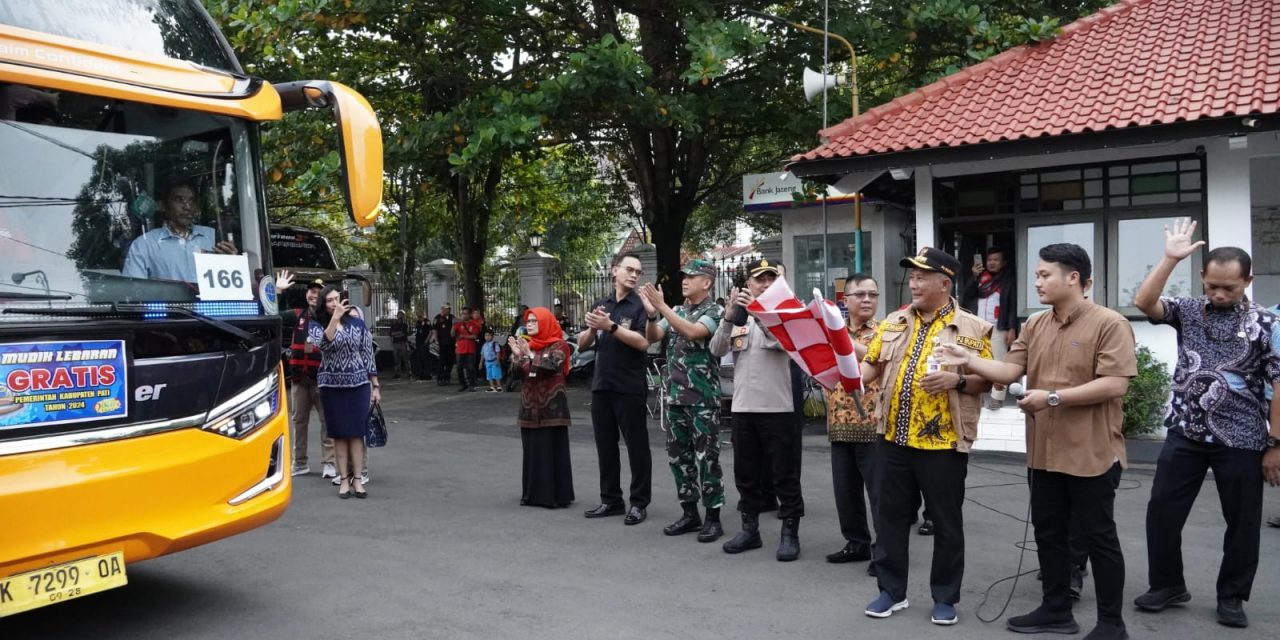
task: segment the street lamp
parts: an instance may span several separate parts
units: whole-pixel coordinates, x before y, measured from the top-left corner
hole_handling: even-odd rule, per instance
[[[542,237],[541,233],[535,231],[529,235],[528,240],[531,248],[536,251],[540,248]]]

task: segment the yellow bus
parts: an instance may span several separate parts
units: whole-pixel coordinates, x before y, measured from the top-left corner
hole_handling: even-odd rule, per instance
[[[124,585],[130,564],[247,531],[280,517],[290,502],[288,414],[280,358],[280,332],[261,164],[259,127],[292,109],[325,108],[334,112],[344,193],[354,222],[365,227],[376,219],[382,192],[382,139],[376,118],[366,100],[345,86],[326,81],[272,84],[245,74],[216,25],[196,0],[0,0],[0,617]]]

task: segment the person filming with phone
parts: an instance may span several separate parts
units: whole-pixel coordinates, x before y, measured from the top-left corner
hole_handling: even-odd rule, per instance
[[[334,438],[337,464],[340,481],[338,495],[341,499],[367,497],[361,470],[365,465],[365,451],[364,436],[367,429],[370,406],[380,400],[380,390],[372,335],[354,307],[350,303],[345,292],[328,285],[321,293],[308,329],[311,342],[320,346],[322,358],[317,376],[321,403],[330,436]]]

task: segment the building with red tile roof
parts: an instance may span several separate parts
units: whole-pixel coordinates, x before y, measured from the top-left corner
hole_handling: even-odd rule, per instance
[[[1060,35],[1051,41],[1017,47],[820,132],[825,144],[792,158],[800,175],[822,166],[822,161],[979,146],[1141,128],[1156,128],[1226,119],[1227,130],[1243,129],[1239,116],[1272,116],[1280,109],[1280,34],[1280,4],[1266,0],[1125,0],[1064,27]]]
[[[792,158],[786,169],[798,177],[825,181],[843,192],[896,193],[895,207],[869,208],[864,227],[877,230],[864,244],[874,256],[905,255],[927,245],[943,249],[967,264],[979,265],[986,250],[996,245],[1011,257],[1018,281],[1017,311],[1024,318],[1043,309],[1033,291],[1038,248],[1057,242],[1079,243],[1091,256],[1095,273],[1090,298],[1132,318],[1136,338],[1170,364],[1178,350],[1171,331],[1148,324],[1131,302],[1136,289],[1163,254],[1163,227],[1176,217],[1198,220],[1197,235],[1211,248],[1237,245],[1252,254],[1255,279],[1250,296],[1267,306],[1280,302],[1280,13],[1277,0],[1124,0],[1064,27],[1054,40],[1015,48],[820,132],[821,145]],[[1015,410],[985,411],[977,448],[1020,450],[1025,446],[1022,422]],[[1165,294],[1199,295],[1202,254],[1178,265]],[[886,309],[905,300],[905,272],[878,258],[872,265],[891,265],[877,273]],[[783,243],[797,245],[814,224],[783,216]],[[830,234],[851,233],[852,223],[836,215]],[[974,273],[961,276],[958,291],[970,283]]]

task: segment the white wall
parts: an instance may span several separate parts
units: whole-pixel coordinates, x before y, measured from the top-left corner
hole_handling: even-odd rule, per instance
[[[901,235],[913,221],[913,214],[910,210],[891,204],[868,204],[863,206],[863,230],[870,235],[869,251],[863,252],[871,257],[863,267],[878,278],[882,292],[878,317],[883,317],[887,309],[897,308],[901,303],[897,292],[901,287],[902,269],[898,267],[898,261],[909,252],[902,245]],[[783,215],[783,262],[790,269],[796,266],[794,237],[823,234],[822,207],[806,207],[784,211]],[[827,233],[831,235],[854,232],[852,204],[829,205],[827,209]],[[854,266],[831,263],[831,268],[846,267],[852,272]],[[807,292],[797,292],[803,298],[808,299]]]

